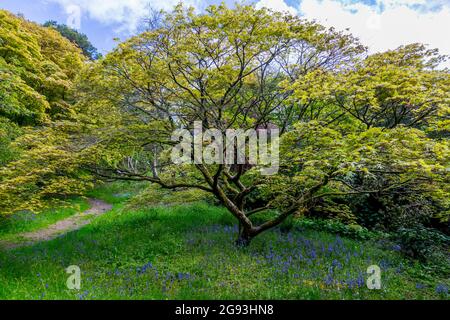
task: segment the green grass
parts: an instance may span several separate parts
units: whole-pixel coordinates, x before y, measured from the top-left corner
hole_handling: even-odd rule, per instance
[[[89,205],[86,199],[80,197],[68,200],[66,205],[58,207],[55,209],[48,209],[38,214],[34,214],[30,212],[24,212],[18,213],[13,216],[0,221],[0,241],[8,241],[19,240],[18,237],[20,233],[29,232],[44,228],[61,220],[88,209]]]
[[[117,204],[122,203],[132,198],[145,188],[149,187],[149,183],[145,182],[112,182],[114,183],[103,184],[99,185],[94,189],[88,192],[87,196],[105,201],[111,204]]]
[[[122,195],[135,192],[127,187],[115,185],[111,187],[106,186],[94,192],[97,197],[113,200],[114,206],[112,211],[98,218],[90,225],[49,242],[0,254],[0,299],[7,299],[448,299],[447,294],[436,292],[436,288],[449,287],[449,282],[445,277],[427,272],[419,263],[404,259],[398,252],[383,249],[375,243],[341,238],[329,233],[311,230],[294,230],[285,233],[277,229],[266,233],[255,239],[249,248],[238,249],[233,245],[236,235],[235,221],[225,209],[202,203],[197,203],[181,206],[167,206],[143,208],[135,211],[124,210],[127,197]],[[368,290],[365,284],[367,266],[378,264],[382,270],[382,290]],[[80,291],[69,291],[65,285],[68,277],[64,269],[71,265],[78,265],[82,272],[82,287]]]

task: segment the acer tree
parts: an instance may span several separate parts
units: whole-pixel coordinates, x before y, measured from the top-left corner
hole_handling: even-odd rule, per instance
[[[437,124],[448,106],[448,93],[444,90],[449,73],[428,70],[429,52],[415,46],[365,58],[365,47],[351,36],[290,15],[247,6],[237,6],[233,9],[222,5],[209,7],[202,15],[178,5],[172,13],[164,14],[153,28],[124,42],[102,60],[86,65],[78,78],[74,92],[77,103],[73,119],[62,121],[40,133],[39,140],[32,133],[19,141],[31,151],[1,171],[5,178],[0,184],[0,195],[13,186],[17,192],[10,194],[4,210],[9,211],[17,197],[28,197],[33,205],[61,190],[66,193],[81,190],[92,177],[137,181],[147,181],[168,189],[191,188],[214,195],[240,223],[237,245],[248,245],[255,236],[278,225],[294,214],[310,210],[324,197],[388,193],[406,186],[414,186],[413,192],[430,194],[441,199],[448,199],[448,140],[428,137],[425,127]],[[204,129],[214,129],[225,135],[228,129],[280,130],[279,172],[274,175],[261,175],[261,165],[245,163],[222,164],[192,163],[176,164],[170,159],[174,144],[172,133],[179,129],[193,131],[198,121]],[[356,177],[363,177],[377,183],[355,184]],[[402,55],[415,57],[400,64],[396,59]],[[39,159],[51,169],[41,170],[35,158]],[[390,118],[408,111],[399,121]],[[33,174],[23,175],[31,166]],[[407,81],[403,85],[398,82],[406,76]]]

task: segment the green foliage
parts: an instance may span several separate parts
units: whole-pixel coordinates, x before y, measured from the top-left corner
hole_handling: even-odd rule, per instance
[[[422,224],[407,228],[405,227],[399,228],[393,237],[399,244],[404,253],[413,258],[424,260],[429,260],[437,256],[441,259],[448,260],[448,249],[450,245],[450,237],[434,229],[423,227]],[[443,255],[442,252],[446,252]]]
[[[47,125],[52,121],[70,118],[74,114],[71,105],[70,91],[77,73],[81,68],[84,61],[80,50],[57,32],[15,16],[4,10],[0,10],[0,172],[1,196],[0,211],[3,215],[10,213],[8,206],[12,208],[17,206],[17,210],[27,209],[18,202],[16,196],[24,194],[23,204],[30,200],[30,207],[38,208],[32,199],[33,195],[43,188],[51,168],[40,167],[28,176],[37,166],[46,166],[51,160],[52,156],[59,152],[51,146],[51,142],[45,143],[48,132],[28,128]],[[42,147],[40,151],[34,150],[27,154],[26,149]],[[63,180],[69,181],[60,176],[55,179],[64,185]],[[9,178],[13,179],[4,185],[4,181]],[[28,133],[27,137],[22,137],[23,133]],[[38,180],[38,172],[42,173]],[[17,170],[13,175],[11,170]],[[55,168],[63,164],[59,163]]]
[[[366,195],[349,199],[349,204],[353,209],[360,224],[372,229],[383,230],[387,232],[395,232],[398,228],[405,227],[410,227],[418,225],[430,225],[433,219],[438,220],[440,215],[443,215],[445,209],[436,203],[426,194],[408,194],[409,188],[401,188],[395,193],[379,195]],[[446,221],[442,221],[443,226]]]
[[[348,204],[343,201],[336,201],[338,199],[324,198],[313,206],[314,207],[308,212],[308,216],[311,217],[325,218],[334,219],[349,225],[358,225],[358,218],[355,214],[351,209]],[[345,203],[339,203],[343,202]]]
[[[97,181],[95,188],[91,189],[86,193],[89,197],[102,200],[108,203],[115,204],[130,200],[142,192],[146,188],[148,187],[148,183],[142,182],[141,183],[133,182],[120,181],[105,183],[101,181]]]
[[[60,34],[69,40],[74,43],[82,50],[84,55],[92,60],[96,60],[101,58],[102,56],[92,44],[86,35],[81,33],[74,29],[69,27],[64,24],[59,24],[55,21],[48,21],[42,26],[56,29]]]
[[[132,198],[127,204],[126,209],[143,208],[151,206],[165,205],[170,206],[174,205],[187,204],[195,202],[205,201],[214,202],[214,197],[210,194],[201,190],[189,189],[182,189],[174,191],[169,190],[165,190],[158,186],[153,185],[146,188],[137,195]]]
[[[83,62],[82,56],[79,49],[55,31],[38,25],[15,16],[4,10],[0,10],[0,115],[20,125],[30,125],[41,124],[48,120],[49,116],[60,117],[71,112],[67,100],[73,81]]]
[[[363,240],[376,239],[380,237],[380,234],[373,232],[369,231],[368,229],[358,225],[349,225],[342,222],[338,220],[322,219],[300,218],[294,219],[294,226],[301,229],[308,229],[327,232],[358,240]]]
[[[335,129],[325,127],[317,122],[299,123],[294,130],[289,132],[284,136],[280,151],[282,172],[288,178],[272,177],[278,186],[270,184],[268,188],[277,188],[283,197],[282,190],[289,190],[285,196],[296,193],[296,189],[314,185],[328,178],[330,192],[324,190],[321,195],[344,195],[392,192],[399,186],[414,185],[418,193],[426,190],[439,196],[443,190],[448,191],[447,179],[449,174],[446,166],[449,160],[448,142],[443,143],[429,139],[419,130],[400,127],[386,131],[380,128],[374,128],[361,132],[348,132],[344,135]],[[352,180],[357,179],[360,174],[375,185],[360,188],[352,185]],[[435,179],[436,183],[429,183]]]
[[[448,70],[437,70],[438,65],[448,57],[439,55],[438,50],[429,50],[422,44],[411,44],[397,49],[372,55],[356,64],[354,68],[341,72],[319,70],[312,72],[305,77],[287,87],[295,91],[296,95],[305,102],[310,101],[320,101],[339,111],[337,120],[346,120],[342,115],[349,116],[358,121],[364,128],[381,127],[390,129],[402,125],[409,127],[443,129],[450,118],[450,94],[448,88],[450,84],[450,75]]]
[[[17,125],[16,125],[9,120],[5,118],[0,117],[0,167],[1,167],[13,159],[17,156],[17,151],[11,147],[11,142],[20,135],[20,130]]]
[[[80,158],[77,162],[73,149],[71,149],[69,137],[62,132],[56,126],[32,130],[15,140],[14,145],[20,150],[26,150],[20,152],[20,157],[10,162],[5,166],[0,168],[0,193],[2,201],[0,203],[0,211],[4,216],[18,211],[29,210],[34,212],[39,211],[51,204],[52,199],[63,198],[69,195],[81,195],[87,188],[92,187],[93,178],[79,168],[84,161],[89,159]]]

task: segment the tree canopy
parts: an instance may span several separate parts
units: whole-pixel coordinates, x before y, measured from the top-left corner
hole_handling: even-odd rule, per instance
[[[393,197],[406,197],[410,203],[419,196],[426,199],[429,215],[449,219],[449,141],[447,136],[449,116],[449,71],[435,68],[445,57],[416,43],[383,53],[367,56],[365,48],[355,37],[288,14],[238,5],[233,9],[221,5],[208,7],[202,15],[180,6],[165,14],[157,26],[124,42],[102,60],[84,66],[73,90],[76,103],[72,117],[23,136],[16,144],[27,153],[1,170],[0,193],[4,199],[1,210],[5,213],[17,210],[16,198],[26,199],[21,209],[32,209],[41,205],[47,197],[80,191],[95,178],[147,181],[169,189],[191,188],[214,195],[240,223],[240,233],[237,243],[245,245],[262,232],[278,225],[290,216],[310,211],[324,199],[337,199],[351,209],[356,199],[361,196],[375,198],[380,205]],[[175,129],[193,130],[195,121],[200,121],[205,129],[216,129],[223,133],[228,129],[245,129],[278,128],[281,134],[280,169],[276,175],[263,176],[259,165],[237,164],[173,164],[169,156],[173,146],[171,136]],[[405,208],[402,215],[411,216],[411,209]],[[276,215],[263,215],[268,210]]]
[[[20,150],[13,142],[24,133],[30,131],[32,127],[38,128],[73,116],[73,110],[71,105],[74,101],[71,96],[70,92],[78,72],[83,66],[85,59],[79,49],[69,41],[54,30],[42,27],[36,24],[15,16],[4,10],[0,10],[0,168],[13,160],[17,160]],[[4,190],[8,195],[13,189],[8,188]],[[38,129],[33,130],[37,136],[41,134]],[[0,180],[2,182],[5,176],[1,175]],[[2,196],[2,203],[7,199]]]
[[[79,49],[57,32],[50,29],[41,27],[36,24],[15,16],[1,9],[0,14],[0,99],[1,103],[0,116],[20,125],[33,125],[45,122],[51,117],[60,117],[70,111],[68,100],[68,95],[78,70],[83,67],[83,58]]]
[[[64,24],[59,24],[55,21],[48,21],[42,26],[46,27],[53,28],[59,32],[63,36],[69,40],[77,45],[83,52],[85,56],[92,60],[97,60],[102,56],[92,44],[89,40],[87,36],[68,26]]]

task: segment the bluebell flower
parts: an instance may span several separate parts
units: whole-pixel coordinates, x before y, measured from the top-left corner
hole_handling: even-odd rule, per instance
[[[141,274],[145,273],[147,270],[152,269],[153,269],[153,266],[151,262],[148,262],[148,263],[142,266],[137,268],[137,272]]]
[[[346,281],[348,288],[353,289],[354,285],[355,287],[355,281],[353,279],[349,279]]]
[[[441,294],[446,294],[444,295],[448,294],[448,290],[447,286],[446,286],[443,284],[438,284],[436,287],[436,293]]]
[[[329,286],[333,284],[334,282],[334,281],[333,277],[331,273],[330,273],[325,277],[325,281],[324,279],[326,285]]]
[[[89,291],[84,291],[83,294],[78,295],[79,300],[84,300],[89,293]]]
[[[329,245],[328,248],[328,253],[331,253],[329,254],[333,253],[334,249],[335,248],[331,245]]]
[[[387,269],[389,266],[389,262],[383,259],[379,262],[379,264],[382,269]]]
[[[357,284],[359,288],[363,287],[365,282],[364,277],[361,272],[358,276],[357,280],[356,281]]]
[[[289,232],[287,237],[287,241],[292,244],[293,242],[293,236],[291,232]]]
[[[190,278],[190,274],[188,273],[183,273],[179,272],[177,275],[177,279],[179,280],[188,279]]]
[[[337,260],[335,258],[332,262],[332,266],[336,268],[340,269],[342,268],[342,264]]]
[[[417,283],[415,287],[420,290],[421,289],[423,289],[427,286],[421,283]]]

